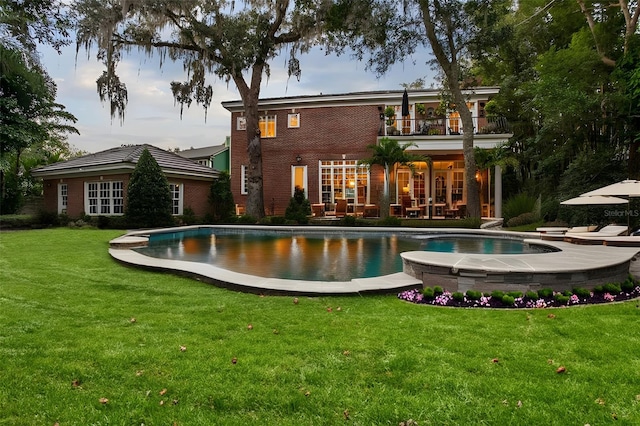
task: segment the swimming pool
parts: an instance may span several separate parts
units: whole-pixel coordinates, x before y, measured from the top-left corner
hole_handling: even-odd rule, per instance
[[[551,251],[550,247],[524,243],[522,239],[461,235],[430,235],[393,232],[352,232],[324,230],[320,232],[300,230],[283,231],[279,230],[257,230],[203,228],[173,232],[150,234],[148,246],[135,249],[139,253],[156,258],[205,263],[236,272],[264,277],[314,281],[349,281],[353,279],[383,276],[403,271],[402,252],[429,251],[455,253],[508,254],[539,253]]]
[[[628,276],[630,263],[637,253],[637,248],[574,245],[566,242],[542,241],[537,233],[518,233],[496,230],[397,228],[294,227],[281,226],[277,227],[226,225],[212,226],[196,226],[166,229],[133,231],[109,241],[109,254],[115,260],[127,265],[184,275],[225,288],[261,294],[327,295],[336,294],[393,293],[413,288],[438,285],[451,292],[472,289],[482,290],[522,291],[550,287],[557,291],[571,290],[578,283],[587,288],[607,282],[622,281]],[[247,270],[236,272],[209,263],[174,259],[172,252],[190,252],[200,244],[204,245],[209,256],[219,251],[218,236],[215,236],[216,244],[211,241],[213,229],[233,233],[245,230],[278,232],[290,236],[302,231],[305,236],[330,234],[339,235],[365,234],[378,238],[380,234],[397,235],[394,241],[403,243],[405,238],[412,239],[415,244],[423,244],[439,236],[472,236],[477,239],[519,239],[528,247],[546,246],[553,248],[552,252],[511,254],[444,252],[419,250],[407,251],[397,250],[402,260],[402,271],[386,275],[338,281],[330,280],[323,281],[276,278],[256,275]],[[180,247],[163,249],[171,254],[161,258],[152,257],[134,249],[145,246],[155,239],[175,239],[179,236],[191,236],[193,232],[208,232],[209,241],[182,242]],[[362,259],[366,256],[357,247],[365,242],[358,238],[354,251],[341,245],[330,245],[332,251],[345,254],[336,249],[359,252]],[[321,262],[315,262],[304,269],[321,269],[325,267]],[[301,241],[298,237],[292,247],[300,246]],[[286,244],[280,244],[280,249],[286,252]],[[295,249],[288,248],[297,260]],[[293,268],[302,267],[300,260]]]

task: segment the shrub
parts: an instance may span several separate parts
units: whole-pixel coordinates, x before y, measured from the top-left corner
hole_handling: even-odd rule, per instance
[[[533,213],[535,209],[536,205],[536,198],[529,195],[525,193],[521,193],[512,197],[505,202],[503,206],[503,214],[504,220],[508,223],[511,218],[515,218],[525,213]]]
[[[401,226],[401,220],[398,218],[394,216],[389,216],[387,217],[382,219],[377,222],[378,227],[379,226],[392,227],[397,227]]]
[[[237,218],[237,223],[242,224],[255,224],[258,222],[256,218],[250,215],[243,215]]]
[[[539,290],[538,289],[538,293],[539,297],[544,298],[551,298],[553,295],[553,290],[550,288],[544,288]]]
[[[613,283],[606,283],[603,287],[603,289],[605,293],[616,294],[622,292],[621,287],[619,284]]]
[[[426,287],[422,289],[422,293],[425,298],[432,299],[435,297],[434,290],[434,289],[430,287]]]
[[[283,216],[274,216],[270,217],[270,224],[273,225],[282,225],[286,223],[286,218]]]
[[[466,293],[466,295],[467,299],[472,300],[478,300],[482,297],[482,293],[480,291],[474,290],[468,290]]]
[[[109,229],[110,225],[110,218],[107,216],[98,216],[97,221],[97,227],[100,229]]]
[[[507,293],[507,294],[515,298],[521,298],[523,295],[524,294],[520,291],[511,291]]]
[[[186,207],[185,209],[184,207],[183,213],[180,217],[180,219],[184,225],[192,225],[197,224],[197,220],[196,216],[194,212],[190,207]]]
[[[504,305],[509,306],[513,306],[515,302],[515,298],[514,297],[507,294],[506,294],[502,296],[501,301]]]
[[[125,214],[131,227],[161,227],[173,224],[172,209],[172,200],[168,182],[160,167],[146,147],[140,156],[130,179],[127,192],[127,206]]]
[[[231,184],[229,172],[221,171],[217,180],[211,183],[209,198],[209,202],[212,208],[212,215],[215,220],[226,220],[235,215],[235,205],[233,195],[231,189]]]
[[[436,296],[441,295],[445,292],[441,286],[434,286],[434,293]]]
[[[517,227],[534,223],[539,220],[537,214],[531,212],[527,212],[519,215],[508,220],[506,225],[509,227]]]
[[[594,293],[597,294],[602,294],[606,291],[604,291],[604,286],[602,285],[598,285],[593,288]]]
[[[355,226],[356,224],[356,218],[355,216],[345,215],[341,220],[341,225],[348,226]]]
[[[586,297],[590,297],[591,292],[587,289],[583,288],[574,288],[572,293],[579,297],[585,298]]]
[[[299,224],[307,224],[309,220],[309,216],[311,215],[311,206],[309,200],[305,196],[304,190],[297,185],[294,190],[294,195],[290,199],[289,205],[287,207],[285,213],[285,217],[287,220],[294,221]]]
[[[525,297],[531,299],[538,299],[539,295],[538,296],[538,292],[531,290],[530,290],[525,293]]]
[[[573,295],[573,292],[569,290],[566,290],[561,293],[565,296],[568,296],[569,297]]]
[[[498,299],[502,299],[504,295],[505,295],[503,291],[497,290],[495,290],[491,292],[491,297],[500,300]]]
[[[58,215],[56,212],[52,212],[44,210],[40,210],[37,214],[36,220],[39,225],[46,226],[54,226],[59,224],[58,219]]]
[[[566,295],[559,293],[555,295],[554,298],[558,303],[562,304],[566,304],[569,302],[570,298],[571,297]]]
[[[630,277],[622,283],[621,284],[621,290],[627,292],[631,291],[636,287],[636,283],[634,282],[633,277]]]
[[[460,292],[455,292],[452,294],[452,298],[457,301],[460,302],[464,301],[464,293]]]

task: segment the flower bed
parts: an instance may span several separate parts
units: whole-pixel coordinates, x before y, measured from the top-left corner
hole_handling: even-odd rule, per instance
[[[606,303],[616,301],[622,301],[640,297],[640,283],[631,276],[622,284],[610,283],[596,287],[590,291],[583,288],[575,288],[571,291],[556,292],[551,289],[542,289],[537,292],[531,291],[524,294],[520,292],[514,292],[504,293],[500,291],[495,291],[491,293],[481,293],[477,291],[470,290],[465,293],[457,292],[453,293],[446,291],[439,287],[408,290],[398,294],[399,299],[414,303],[440,306],[490,308],[539,308],[562,307],[578,305]]]

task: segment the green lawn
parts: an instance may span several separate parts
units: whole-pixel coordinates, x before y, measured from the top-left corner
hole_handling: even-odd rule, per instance
[[[640,310],[637,302],[548,310],[466,310],[413,305],[389,296],[299,298],[295,305],[292,297],[263,297],[233,292],[188,279],[124,267],[109,258],[107,244],[119,231],[53,229],[0,233],[0,425],[320,425],[397,425],[412,418],[421,425],[565,425],[640,424]]]

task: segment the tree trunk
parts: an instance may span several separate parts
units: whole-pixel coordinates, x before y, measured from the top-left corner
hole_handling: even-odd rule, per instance
[[[465,184],[467,195],[466,199],[468,216],[473,217],[481,217],[479,188],[476,178],[477,165],[475,160],[474,141],[474,137],[475,129],[473,125],[473,119],[471,111],[467,108],[465,100],[460,88],[456,86],[455,90],[451,90],[458,106],[457,111],[459,112],[463,130],[463,147],[465,178]]]
[[[259,64],[255,64],[252,69],[251,85],[248,86],[242,75],[235,75],[234,80],[241,96],[245,110],[246,122],[247,151],[248,155],[247,182],[247,191],[246,214],[260,220],[265,216],[263,186],[262,163],[262,153],[260,129],[259,124],[259,109],[258,107],[263,66]]]

